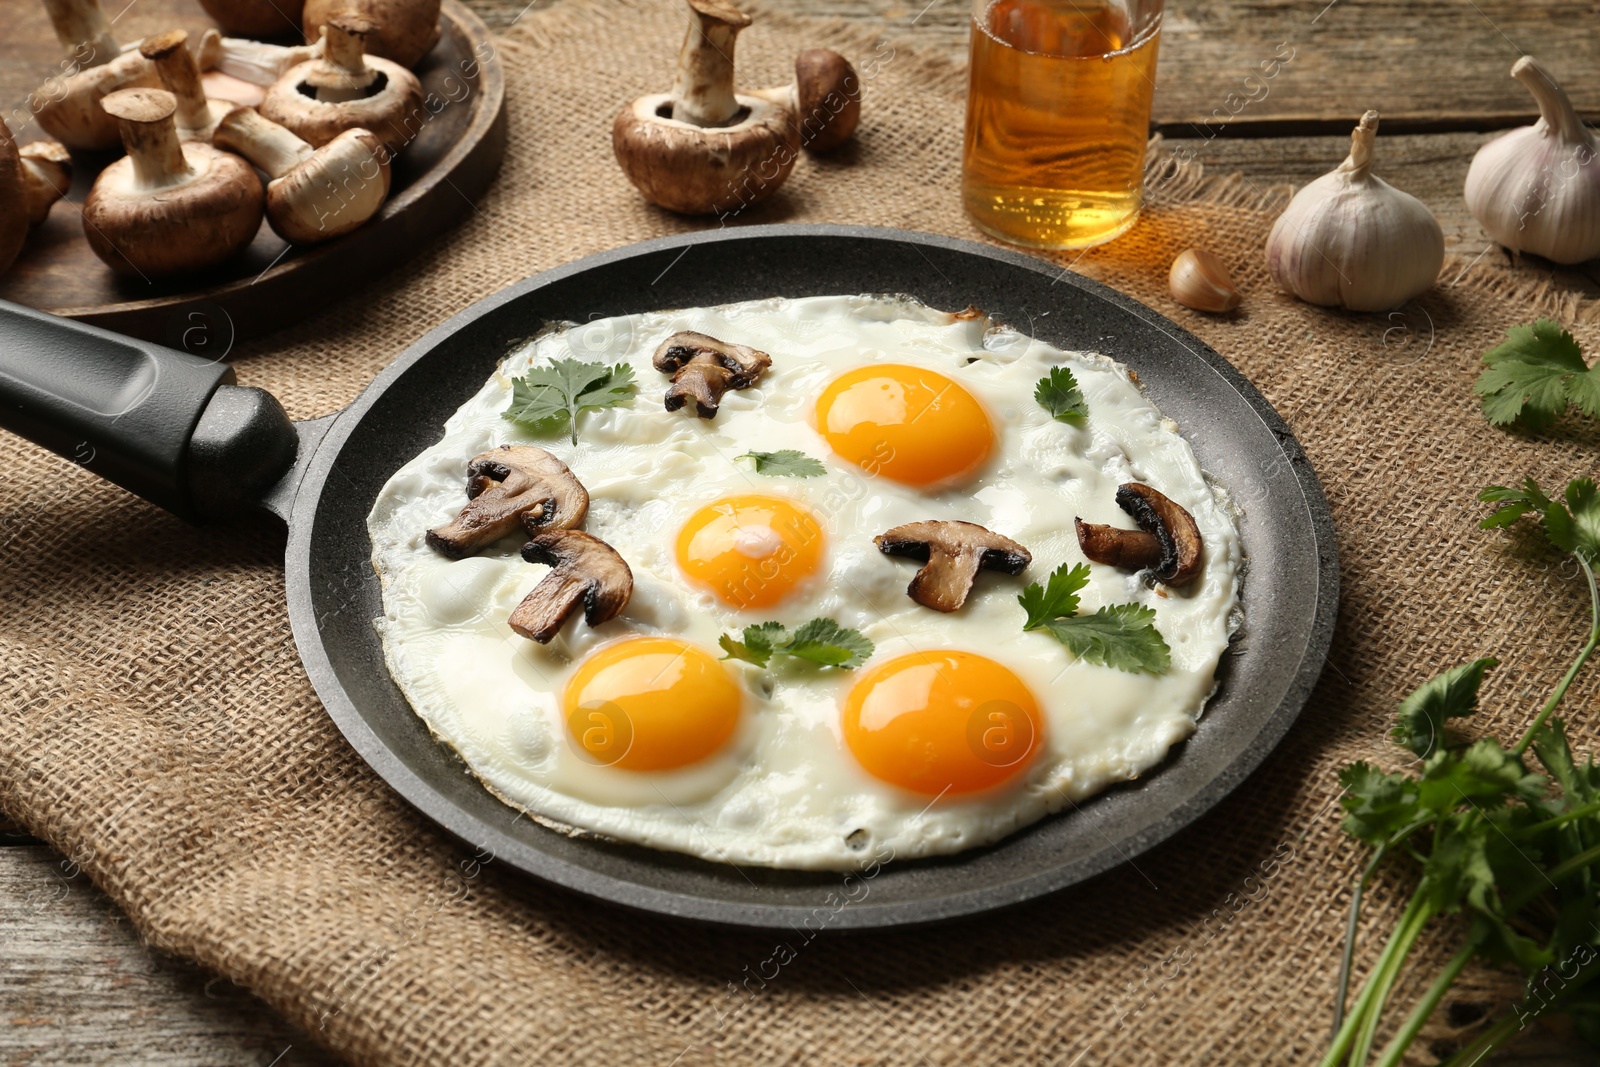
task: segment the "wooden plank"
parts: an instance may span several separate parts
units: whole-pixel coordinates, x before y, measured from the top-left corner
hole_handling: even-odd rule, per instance
[[[336,1062],[250,994],[224,980],[214,980],[194,966],[152,953],[135,935],[130,925],[80,871],[46,847],[0,848],[0,1034],[0,1063],[106,1064],[123,1063],[275,1065],[327,1065]]]
[[[1381,109],[1387,130],[1415,132],[1498,129],[1531,122],[1537,113],[1527,93],[1507,75],[1513,61],[1525,51],[1548,63],[1591,123],[1600,117],[1600,21],[1591,0],[1168,0],[1153,111],[1155,128],[1169,134],[1226,124],[1260,136],[1338,132],[1371,106]],[[858,22],[881,31],[892,45],[935,49],[956,61],[965,61],[970,4],[959,0],[792,0],[773,9]],[[471,0],[471,5],[494,30],[511,25],[527,5],[521,0]],[[1272,67],[1274,55],[1292,57]],[[1264,62],[1276,76],[1262,77]]]

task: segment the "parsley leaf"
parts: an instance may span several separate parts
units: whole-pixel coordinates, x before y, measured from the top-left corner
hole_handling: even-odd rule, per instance
[[[1406,697],[1399,707],[1396,725],[1391,732],[1391,738],[1420,757],[1426,757],[1438,747],[1443,738],[1446,719],[1468,716],[1476,710],[1478,692],[1484,673],[1499,663],[1494,658],[1482,658],[1447,671],[1432,679]]]
[[[797,450],[787,449],[774,452],[748,452],[736,458],[749,458],[754,461],[756,473],[778,477],[795,477],[806,478],[824,475],[827,469],[821,462]]]
[[[1057,420],[1081,426],[1087,417],[1086,401],[1071,370],[1064,367],[1056,367],[1037,383],[1034,397]]]
[[[1600,370],[1588,367],[1573,336],[1553,320],[1539,319],[1533,324],[1510,328],[1507,340],[1484,355],[1485,368],[1475,386],[1488,421],[1495,426],[1515,424],[1535,433],[1549,427],[1571,404],[1590,417],[1600,416]]]
[[[550,434],[569,428],[572,443],[577,444],[577,418],[580,412],[619,406],[631,400],[635,392],[633,368],[625,363],[609,366],[570,359],[556,359],[545,365],[531,368],[524,377],[514,381],[511,405],[502,413],[502,417],[540,434]]]
[[[1170,666],[1170,648],[1154,625],[1156,614],[1151,608],[1131,603],[1105,606],[1088,616],[1076,615],[1080,599],[1076,593],[1087,585],[1091,568],[1086,564],[1062,565],[1052,573],[1044,586],[1032,582],[1017,599],[1027,613],[1024,631],[1045,629],[1081,660],[1133,673],[1163,674]]]
[[[1586,478],[1575,479],[1567,485],[1561,500],[1553,500],[1529,477],[1520,488],[1489,486],[1480,492],[1479,499],[1500,506],[1479,524],[1481,529],[1506,528],[1525,515],[1537,516],[1550,543],[1563,552],[1574,554],[1591,566],[1600,565],[1600,494],[1593,480]]]
[[[1087,585],[1090,573],[1089,564],[1079,564],[1073,567],[1063,564],[1050,575],[1045,586],[1031,583],[1017,599],[1027,612],[1027,619],[1024,625],[1024,631],[1041,628],[1051,619],[1075,615],[1079,604],[1077,593]]]
[[[785,655],[827,666],[852,669],[865,663],[875,649],[873,643],[856,630],[845,628],[829,618],[816,618],[802,625],[791,633],[781,622],[771,621],[746,627],[739,638],[726,634],[719,639],[720,646],[727,654],[724,658],[739,659],[765,668],[773,655]]]

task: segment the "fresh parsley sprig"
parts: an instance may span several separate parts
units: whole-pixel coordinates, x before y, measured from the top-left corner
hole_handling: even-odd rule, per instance
[[[1475,959],[1518,968],[1532,980],[1545,968],[1593,957],[1600,910],[1600,766],[1574,759],[1557,707],[1600,643],[1600,594],[1594,571],[1600,560],[1600,497],[1590,479],[1576,479],[1554,498],[1529,479],[1519,487],[1488,486],[1479,498],[1498,507],[1479,524],[1484,529],[1506,528],[1526,516],[1538,520],[1547,543],[1572,557],[1586,581],[1592,607],[1587,638],[1575,660],[1512,748],[1492,738],[1464,741],[1446,734],[1450,722],[1476,713],[1482,681],[1497,660],[1485,657],[1446,671],[1419,687],[1400,704],[1392,737],[1421,762],[1413,773],[1386,773],[1361,761],[1341,771],[1345,831],[1374,850],[1354,889],[1335,1013],[1336,1032],[1320,1065],[1397,1065],[1466,966]],[[1392,934],[1353,1001],[1346,1003],[1362,897],[1379,865],[1388,857],[1409,857],[1418,867],[1417,887]],[[1375,1041],[1410,954],[1435,916],[1460,912],[1467,917],[1465,940],[1372,1061]],[[1600,1007],[1600,991],[1589,985],[1600,967],[1585,966],[1540,1003],[1540,1009],[1591,1017]],[[1524,1019],[1514,1009],[1493,1022],[1447,1062],[1451,1065],[1476,1064],[1519,1031]],[[1528,765],[1530,750],[1542,771]]]
[[[1589,417],[1600,417],[1600,366],[1591,368],[1585,361],[1575,338],[1554,321],[1541,319],[1532,324],[1513,327],[1508,331],[1507,340],[1483,355],[1486,367],[1475,384],[1487,420],[1495,426],[1515,425],[1532,432],[1544,431],[1572,405]]]
[[[1079,593],[1089,582],[1089,564],[1063,565],[1054,570],[1045,584],[1031,583],[1017,599],[1027,614],[1024,631],[1044,629],[1080,659],[1132,673],[1164,674],[1170,667],[1170,648],[1154,624],[1156,613],[1150,608],[1131,603],[1104,606],[1088,616],[1078,615]]]
[[[544,365],[531,368],[523,377],[514,381],[511,405],[501,414],[503,418],[540,434],[553,434],[564,428],[569,430],[572,444],[577,444],[577,420],[580,412],[620,406],[631,400],[636,391],[632,366],[625,364],[607,365],[571,359],[555,359]]]
[[[1055,367],[1036,384],[1034,397],[1056,420],[1080,426],[1087,420],[1087,405],[1074,374],[1069,368]]]
[[[797,450],[787,449],[774,452],[750,451],[736,458],[753,460],[756,473],[776,477],[790,477],[809,478],[826,474],[826,467],[819,461]]]
[[[729,658],[742,660],[765,668],[774,655],[784,655],[827,666],[850,669],[862,666],[872,654],[875,645],[858,631],[843,627],[830,618],[815,618],[791,632],[782,622],[770,621],[746,627],[738,638],[725,633],[718,642]]]

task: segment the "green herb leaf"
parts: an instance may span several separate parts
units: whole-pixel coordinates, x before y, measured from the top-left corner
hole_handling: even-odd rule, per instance
[[[1156,614],[1153,609],[1134,603],[1104,606],[1091,615],[1054,619],[1045,624],[1045,628],[1080,659],[1132,673],[1163,674],[1170,667],[1170,648],[1154,625]]]
[[[726,634],[719,639],[719,644],[727,654],[724,658],[740,659],[765,668],[773,655],[785,655],[823,665],[851,669],[864,664],[874,651],[874,644],[856,630],[845,628],[829,618],[816,618],[802,625],[791,634],[781,622],[771,621],[746,627],[738,639]]]
[[[1533,324],[1510,328],[1507,341],[1483,355],[1486,366],[1475,386],[1488,422],[1497,426],[1516,424],[1534,433],[1547,428],[1572,404],[1591,417],[1600,416],[1600,371],[1588,367],[1573,336],[1554,321],[1542,318]]]
[[[1064,563],[1052,573],[1043,587],[1038,583],[1029,584],[1017,600],[1027,612],[1027,619],[1024,625],[1024,631],[1041,628],[1052,619],[1076,615],[1080,599],[1076,594],[1088,584],[1091,569],[1088,564],[1069,565]]]
[[[749,458],[754,461],[756,473],[778,477],[795,477],[806,478],[824,475],[827,469],[821,462],[797,450],[781,450],[774,452],[749,452],[735,458]]]
[[[1484,673],[1499,664],[1496,659],[1482,658],[1438,675],[1406,697],[1399,707],[1396,725],[1391,732],[1391,737],[1420,757],[1425,757],[1442,745],[1446,718],[1465,717],[1475,711],[1478,693]]]
[[[1553,500],[1529,477],[1520,488],[1489,486],[1480,492],[1479,499],[1500,506],[1479,524],[1481,528],[1487,529],[1508,527],[1522,517],[1531,514],[1539,518],[1548,541],[1559,550],[1576,555],[1591,566],[1600,565],[1600,494],[1591,478],[1574,479],[1566,488],[1561,500]]]
[[[504,418],[540,434],[552,434],[564,428],[569,429],[572,443],[577,444],[577,418],[580,412],[619,406],[631,400],[635,392],[633,369],[627,363],[610,366],[570,359],[556,359],[545,365],[531,368],[523,377],[514,381],[511,405],[502,413]]]
[[[1082,426],[1088,415],[1085,399],[1071,370],[1064,367],[1051,368],[1047,376],[1038,381],[1035,392],[1035,398],[1056,420]]]

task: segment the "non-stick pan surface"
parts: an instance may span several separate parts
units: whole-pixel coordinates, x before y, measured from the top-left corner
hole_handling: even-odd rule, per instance
[[[290,519],[287,585],[294,632],[307,669],[331,716],[363,758],[398,792],[437,823],[511,867],[599,899],[661,913],[742,926],[847,929],[925,923],[1001,908],[1071,885],[1126,861],[1183,828],[1232,790],[1271,752],[1299,714],[1322,668],[1334,625],[1338,578],[1332,523],[1317,479],[1285,424],[1252,386],[1216,352],[1143,305],[1046,262],[972,243],[903,231],[831,226],[766,226],[674,237],[607,252],[542,274],[466,309],[412,346],[327,428],[318,447],[302,462]],[[1202,464],[1243,508],[1240,530],[1249,565],[1243,586],[1244,626],[1223,662],[1222,685],[1195,734],[1147,777],[1033,825],[996,845],[942,860],[889,862],[847,882],[841,874],[740,868],[637,847],[561,836],[512,811],[479,785],[452,751],[433,739],[388,675],[373,622],[382,612],[364,516],[396,468],[440,437],[444,420],[482,385],[500,359],[548,323],[762,298],[856,293],[908,293],[935,307],[957,311],[971,304],[1053,345],[1098,350],[1134,368],[1152,401],[1183,427]]]

